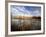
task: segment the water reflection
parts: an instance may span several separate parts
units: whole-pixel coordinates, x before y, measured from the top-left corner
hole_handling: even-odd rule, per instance
[[[40,30],[41,28],[41,20],[39,19],[27,19],[29,20],[25,19],[26,20],[22,19],[12,19],[11,24],[11,31],[21,31],[32,30]]]

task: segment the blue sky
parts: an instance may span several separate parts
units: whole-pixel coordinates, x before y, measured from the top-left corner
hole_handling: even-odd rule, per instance
[[[11,11],[13,16],[23,15],[21,16],[25,15],[36,16],[41,16],[41,7],[33,6],[21,6],[11,5]]]

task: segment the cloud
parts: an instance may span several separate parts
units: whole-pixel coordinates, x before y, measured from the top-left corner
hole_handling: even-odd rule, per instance
[[[32,11],[31,15],[32,13],[32,16],[41,16],[41,12],[38,10],[34,10],[36,11]]]
[[[15,6],[12,5],[11,10],[13,16],[22,15],[22,16],[25,15],[37,16],[40,16],[41,14],[41,13],[37,7],[37,9],[32,11],[31,10],[27,10],[25,7],[27,6],[23,7],[25,6],[17,6],[13,5]],[[32,9],[33,9],[33,8],[32,7]]]

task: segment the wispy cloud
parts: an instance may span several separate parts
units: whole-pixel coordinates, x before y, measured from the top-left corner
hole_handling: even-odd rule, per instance
[[[11,8],[12,15],[16,16],[19,15],[27,15],[36,16],[40,16],[41,14],[41,10],[38,10],[41,8],[34,8],[33,6],[33,9],[30,5],[30,9],[28,5],[28,7],[26,6],[18,6],[12,5]]]

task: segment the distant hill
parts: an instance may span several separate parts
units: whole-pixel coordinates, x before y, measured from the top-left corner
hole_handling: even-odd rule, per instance
[[[41,19],[41,17],[39,16],[16,16],[12,17],[12,19]]]

